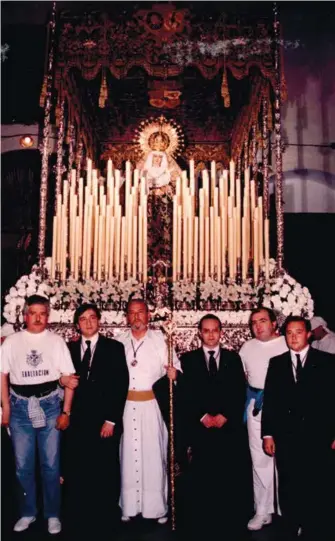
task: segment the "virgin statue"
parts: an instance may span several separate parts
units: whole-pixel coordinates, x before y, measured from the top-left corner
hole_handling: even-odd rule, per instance
[[[149,123],[139,133],[138,142],[143,156],[136,166],[140,173],[140,177],[146,178],[148,193],[148,254],[149,266],[161,259],[167,264],[172,264],[172,219],[173,197],[175,191],[176,179],[181,176],[181,169],[174,158],[177,148],[181,146],[180,135],[176,126],[161,117],[157,121]]]

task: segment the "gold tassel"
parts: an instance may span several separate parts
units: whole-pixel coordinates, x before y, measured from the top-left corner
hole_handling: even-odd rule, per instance
[[[221,96],[223,97],[224,103],[224,107],[229,108],[230,106],[230,98],[228,84],[226,70],[226,68],[224,68],[222,83],[221,88]]]
[[[104,71],[103,73],[101,85],[99,99],[99,106],[100,108],[104,108],[106,106],[106,102],[108,98],[108,90],[107,88],[106,75]]]
[[[46,73],[44,76],[44,77],[41,91],[39,104],[42,109],[45,105],[46,96],[47,92],[47,84],[48,78]]]

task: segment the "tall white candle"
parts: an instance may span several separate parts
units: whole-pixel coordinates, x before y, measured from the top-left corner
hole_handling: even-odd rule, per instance
[[[193,275],[193,279],[195,283],[198,281],[198,249],[199,229],[199,218],[195,216],[194,221],[194,246],[193,250],[194,256]]]

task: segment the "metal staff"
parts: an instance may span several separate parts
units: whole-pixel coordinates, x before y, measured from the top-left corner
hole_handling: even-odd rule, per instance
[[[169,448],[170,470],[170,494],[171,516],[172,531],[176,531],[175,508],[175,461],[174,438],[174,415],[173,404],[174,382],[169,379]],[[164,327],[168,340],[168,366],[173,368],[173,334],[175,329],[175,325],[171,319]]]
[[[49,137],[50,117],[52,105],[52,100],[51,91],[54,55],[55,30],[56,26],[56,2],[53,2],[52,14],[50,24],[50,46],[48,60],[46,94],[46,101],[44,113],[43,141],[42,148],[42,161],[41,174],[40,197],[39,235],[38,236],[38,250],[39,266],[42,271],[45,259],[46,220],[47,209],[48,181],[49,142]]]

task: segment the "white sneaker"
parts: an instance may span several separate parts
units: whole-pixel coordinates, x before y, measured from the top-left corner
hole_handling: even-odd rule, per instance
[[[56,517],[53,517],[48,519],[48,532],[51,534],[56,534],[60,533],[62,528],[60,520]]]
[[[256,514],[248,523],[247,527],[249,528],[247,529],[254,531],[259,530],[265,525],[269,525],[272,521],[272,516],[271,514],[259,515],[261,514]]]
[[[168,517],[166,516],[159,518],[157,522],[162,525],[166,524],[168,520]]]
[[[130,522],[130,517],[126,516],[121,516],[121,521],[127,523],[125,522]]]
[[[14,531],[17,532],[21,532],[27,529],[30,525],[32,523],[36,520],[36,517],[21,517],[16,523],[14,527]]]

